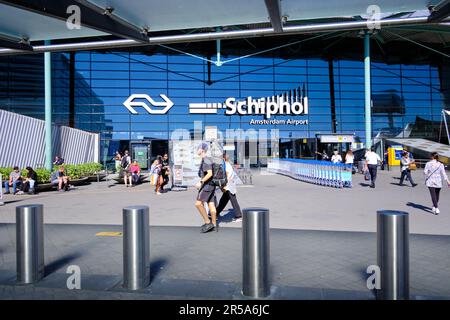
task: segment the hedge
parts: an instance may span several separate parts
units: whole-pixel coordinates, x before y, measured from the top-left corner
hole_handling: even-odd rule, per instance
[[[72,180],[90,176],[94,175],[98,171],[102,170],[103,166],[98,163],[87,163],[83,164],[79,164],[75,165],[71,164],[65,164],[64,167],[68,175]],[[46,169],[33,169],[36,171],[38,178],[38,183],[46,183],[50,182],[51,171]],[[9,174],[13,171],[13,167],[5,168],[0,168],[0,172],[2,176],[3,181],[9,178]],[[22,168],[21,173],[22,176],[26,176],[26,170]],[[54,166],[52,171],[56,171],[61,166]]]

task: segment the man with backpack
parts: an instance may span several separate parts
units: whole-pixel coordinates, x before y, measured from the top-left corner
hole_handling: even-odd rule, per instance
[[[121,162],[121,168],[123,173],[123,177],[125,185],[125,187],[132,186],[131,179],[131,174],[130,170],[131,162],[131,158],[129,154],[128,150],[125,150],[124,156],[122,157]]]
[[[214,230],[218,231],[216,210],[215,203],[215,192],[216,186],[214,182],[214,175],[213,171],[215,166],[212,158],[207,156],[208,143],[204,142],[198,146],[197,154],[202,158],[198,173],[200,180],[195,186],[199,191],[196,200],[195,205],[205,223],[201,227],[201,233],[205,233]],[[211,217],[210,219],[203,204],[207,204]]]
[[[221,188],[223,193],[217,207],[217,216],[219,216],[230,200],[233,207],[235,217],[233,218],[233,222],[238,222],[242,220],[242,213],[238,202],[236,196],[237,189],[236,186],[236,174],[229,160],[229,156],[225,153],[223,157],[224,159],[224,164],[225,168],[224,168],[226,176],[226,185]]]

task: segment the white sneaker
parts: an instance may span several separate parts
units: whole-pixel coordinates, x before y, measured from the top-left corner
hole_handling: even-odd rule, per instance
[[[436,213],[436,209],[433,205],[432,209],[432,213],[435,214]]]
[[[435,213],[438,214],[440,213],[440,210],[437,208],[436,207]]]

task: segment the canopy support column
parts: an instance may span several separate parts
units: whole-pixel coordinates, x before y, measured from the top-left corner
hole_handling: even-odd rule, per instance
[[[367,32],[365,32],[364,37],[364,73],[365,95],[365,140],[366,148],[370,148],[372,145],[372,137],[371,116],[371,76],[370,71],[371,73],[370,64],[371,66],[370,59],[370,34]]]
[[[51,59],[51,52],[44,52],[44,63],[45,85],[45,168],[51,171],[52,167],[52,94]],[[50,41],[46,41],[44,45],[50,45]]]

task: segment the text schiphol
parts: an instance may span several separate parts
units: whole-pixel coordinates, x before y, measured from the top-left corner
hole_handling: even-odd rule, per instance
[[[249,97],[245,100],[236,102],[236,98],[229,98],[225,101],[226,115],[231,115],[235,114],[244,115],[264,115],[266,119],[270,119],[274,115],[308,115],[308,101],[307,97],[302,98],[300,101],[290,102],[288,98],[286,102],[282,97],[278,97],[270,99],[260,99],[256,100]]]

